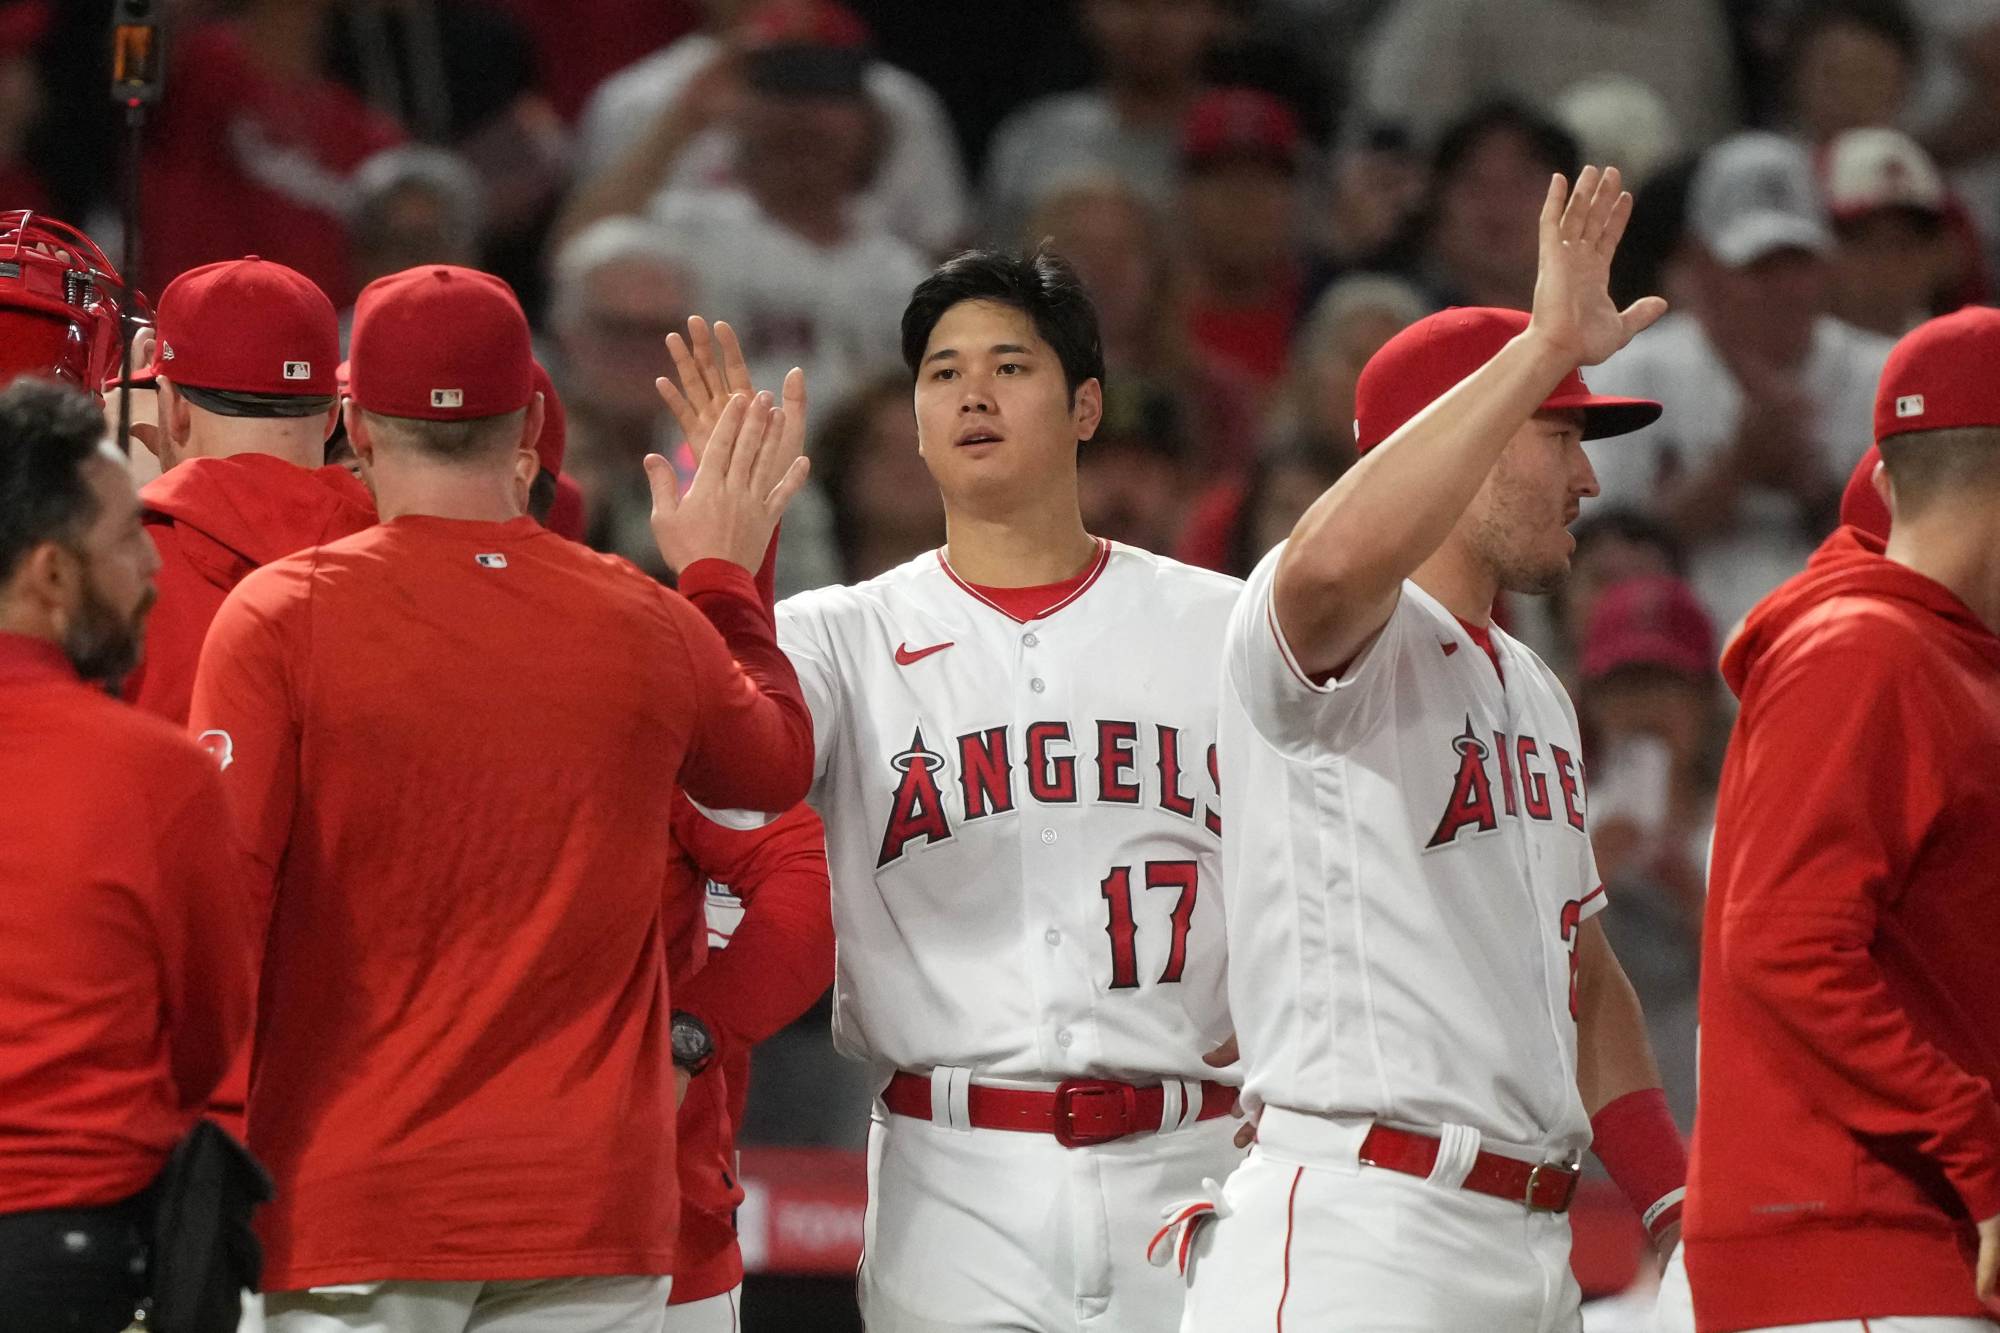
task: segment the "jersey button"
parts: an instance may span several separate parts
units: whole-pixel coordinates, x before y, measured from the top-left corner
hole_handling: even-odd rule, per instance
[[[1049,928],[1045,933],[1045,940],[1047,944],[1053,947],[1059,945],[1061,941],[1061,934],[1059,930],[1054,928]]]
[[[1022,644],[1028,648],[1032,648],[1037,646],[1039,642],[1038,636],[1032,632],[1028,632],[1022,636]]]
[[[1068,1029],[1060,1029],[1056,1034],[1056,1041],[1059,1046],[1066,1049],[1072,1044],[1072,1035]]]
[[[1030,682],[1030,689],[1037,694],[1043,693],[1046,687],[1045,682],[1040,678],[1033,678]]]
[[[1053,845],[1057,840],[1057,832],[1052,828],[1044,828],[1040,834],[1041,841],[1046,845]]]

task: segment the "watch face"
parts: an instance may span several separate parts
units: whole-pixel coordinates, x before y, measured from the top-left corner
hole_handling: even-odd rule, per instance
[[[675,1063],[697,1071],[711,1056],[712,1042],[704,1026],[696,1019],[684,1015],[675,1017],[671,1026],[671,1039],[672,1053]]]

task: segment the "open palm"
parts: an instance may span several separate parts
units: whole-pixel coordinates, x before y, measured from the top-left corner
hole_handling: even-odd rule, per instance
[[[1618,169],[1583,168],[1572,192],[1561,175],[1553,177],[1541,216],[1538,270],[1531,321],[1534,328],[1568,353],[1577,365],[1594,365],[1604,361],[1666,312],[1666,302],[1658,296],[1646,296],[1620,312],[1609,295],[1610,264],[1632,214],[1633,196],[1623,191]]]

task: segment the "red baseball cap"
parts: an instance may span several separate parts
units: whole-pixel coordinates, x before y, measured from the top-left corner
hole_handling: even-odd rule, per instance
[[[566,413],[550,375],[538,361],[533,364],[533,391],[541,393],[544,400],[544,425],[535,445],[542,469],[554,475],[560,475],[566,447]]]
[[[1842,524],[1855,527],[1886,540],[1891,528],[1891,515],[1885,502],[1873,484],[1873,474],[1881,459],[1879,447],[1871,445],[1849,479],[1841,499],[1839,519]]]
[[[1184,164],[1197,165],[1223,160],[1252,159],[1268,161],[1287,168],[1297,168],[1302,153],[1303,133],[1298,115],[1284,100],[1262,90],[1238,87],[1213,90],[1200,97],[1183,120],[1180,151]]]
[[[350,343],[350,394],[361,408],[377,415],[439,421],[470,420],[517,411],[528,405],[536,388],[529,324],[512,289],[496,276],[457,266],[435,265],[407,270],[370,282],[357,299]]]
[[[1390,339],[1369,360],[1356,383],[1356,451],[1366,453],[1497,354],[1510,340],[1528,328],[1529,316],[1522,311],[1485,307],[1454,307],[1419,320]],[[1572,370],[1541,406],[1541,410],[1581,409],[1584,414],[1584,439],[1600,439],[1636,431],[1658,419],[1663,408],[1657,401],[1592,394],[1578,370]]]
[[[1703,606],[1687,583],[1670,575],[1638,575],[1610,585],[1594,603],[1585,631],[1580,664],[1581,679],[1592,682],[1625,667],[1646,666],[1661,668],[1704,679],[1716,671],[1716,645],[1713,627]]]
[[[2000,376],[1994,373],[2000,362],[2000,309],[1969,305],[1959,311],[1927,321],[1903,337],[1890,352],[1881,375],[1875,407],[1875,437],[1878,442],[1900,434],[1953,428],[2000,426]]]
[[[309,278],[285,265],[251,256],[198,267],[175,278],[163,292],[156,313],[157,344],[151,371],[178,384],[219,391],[293,397],[331,397],[335,392],[335,369],[340,359],[338,317],[329,299]]]

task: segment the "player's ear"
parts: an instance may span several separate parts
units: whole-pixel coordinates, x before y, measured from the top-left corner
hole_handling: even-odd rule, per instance
[[[1072,398],[1072,417],[1077,439],[1083,442],[1093,438],[1101,423],[1103,412],[1102,383],[1094,376],[1078,386]]]
[[[342,408],[349,442],[357,458],[365,468],[373,465],[374,442],[366,424],[365,415],[353,398],[343,400]]]

